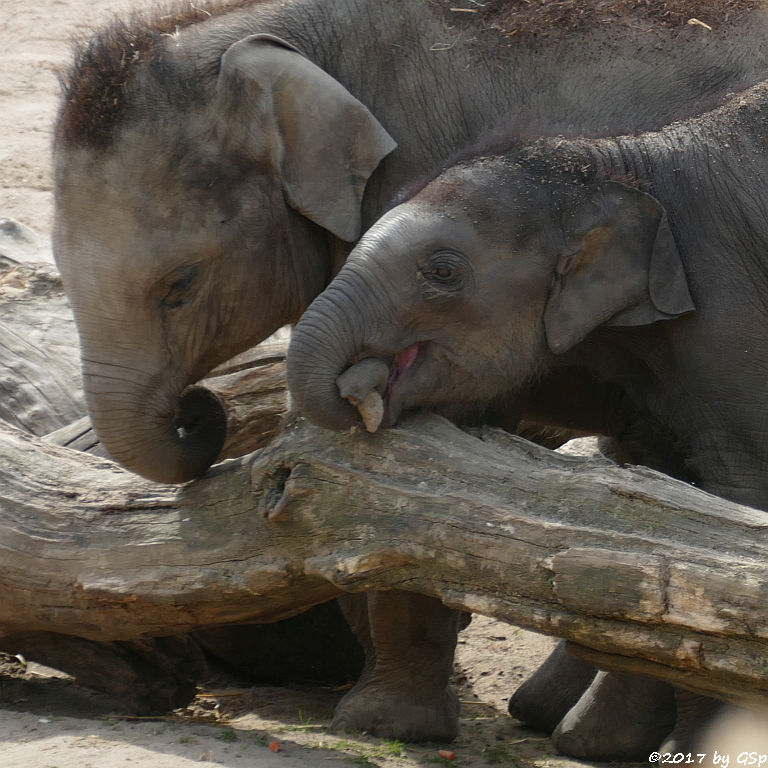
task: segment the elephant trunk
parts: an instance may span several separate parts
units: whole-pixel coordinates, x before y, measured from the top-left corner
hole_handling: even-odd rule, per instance
[[[371,324],[368,318],[362,315],[361,308],[373,315],[377,303],[361,277],[345,269],[325,292],[316,299],[303,315],[293,332],[287,358],[287,377],[289,390],[299,411],[314,423],[324,428],[342,430],[361,423],[353,391],[367,391],[375,387],[381,391],[385,388],[389,369],[383,361],[378,360],[357,377],[349,392],[338,377],[377,342],[367,327]]]
[[[181,483],[200,476],[218,457],[226,436],[226,414],[217,397],[202,387],[173,386],[164,380],[139,383],[127,380],[124,369],[87,362],[83,370],[87,402],[92,423],[98,437],[111,456],[124,467],[153,481],[165,483]]]

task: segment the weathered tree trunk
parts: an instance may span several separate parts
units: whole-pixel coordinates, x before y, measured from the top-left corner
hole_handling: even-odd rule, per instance
[[[561,636],[603,654],[638,659],[629,663],[680,684],[738,702],[768,705],[767,553],[768,514],[731,504],[648,470],[560,456],[500,432],[485,431],[474,437],[435,417],[412,420],[403,427],[373,435],[331,433],[295,420],[263,451],[216,467],[203,479],[178,488],[145,482],[105,461],[45,443],[11,428],[0,436],[0,626],[4,635],[53,631],[102,642],[177,634],[204,627],[283,618],[344,591],[403,588],[441,597],[448,605],[498,617],[527,628]]]
[[[48,252],[49,246],[40,236],[16,222],[0,219],[0,420],[41,436],[66,425],[86,413],[80,382],[80,368],[76,328],[59,277]]]

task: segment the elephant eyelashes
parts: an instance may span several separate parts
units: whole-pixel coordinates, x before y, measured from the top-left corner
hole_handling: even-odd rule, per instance
[[[173,276],[175,278],[170,284],[167,292],[160,302],[162,307],[169,310],[176,309],[182,306],[188,302],[190,294],[190,288],[196,279],[197,269],[193,266],[186,266],[176,271]]]
[[[449,251],[440,251],[432,256],[426,266],[421,269],[419,274],[432,289],[443,292],[459,291],[465,285],[467,270],[465,257],[455,252]]]

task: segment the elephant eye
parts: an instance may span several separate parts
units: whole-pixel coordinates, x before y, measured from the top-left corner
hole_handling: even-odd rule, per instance
[[[188,302],[191,295],[190,287],[193,285],[197,274],[197,268],[193,265],[188,265],[177,270],[169,276],[170,282],[167,286],[166,293],[161,300],[161,306],[165,309],[176,309],[182,306]]]
[[[439,251],[431,256],[428,262],[420,271],[420,275],[431,288],[444,292],[457,291],[463,287],[466,281],[467,269],[466,258],[460,254],[452,251]]]

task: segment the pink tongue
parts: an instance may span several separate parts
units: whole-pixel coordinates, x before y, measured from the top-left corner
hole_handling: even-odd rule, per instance
[[[419,351],[419,344],[416,343],[399,352],[395,357],[393,363],[393,367],[389,382],[389,387],[414,363]]]

